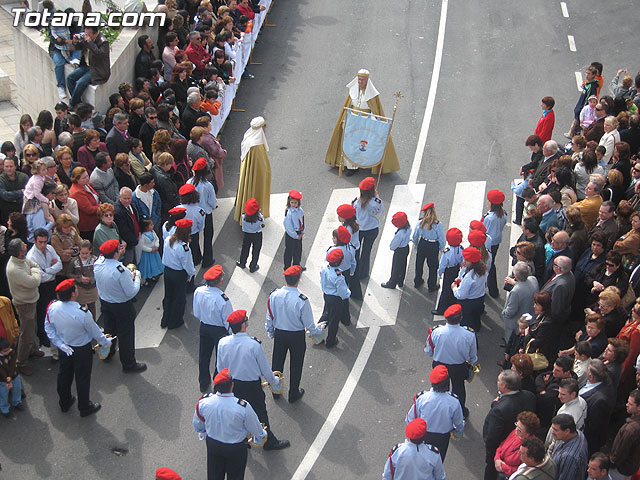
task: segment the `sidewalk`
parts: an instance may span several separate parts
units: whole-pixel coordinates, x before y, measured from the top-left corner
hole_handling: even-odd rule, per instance
[[[11,102],[7,101],[0,102],[0,143],[9,140],[13,141],[13,138],[18,128],[19,119],[22,113],[21,111],[14,103],[17,97],[16,93],[17,89],[16,84],[16,70],[14,54],[12,16],[4,9],[0,7],[0,69],[8,75],[11,81]],[[35,123],[38,112],[30,112]]]

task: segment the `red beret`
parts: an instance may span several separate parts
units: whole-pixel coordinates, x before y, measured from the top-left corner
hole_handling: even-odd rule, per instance
[[[246,201],[244,209],[246,214],[249,215],[253,215],[258,211],[259,207],[258,201],[254,198],[251,198]]]
[[[486,228],[483,222],[476,220],[472,220],[469,226],[470,230],[480,230],[485,233],[486,233]]]
[[[180,188],[178,193],[181,195],[187,195],[187,194],[195,192],[195,186],[191,184],[185,184],[181,187]]]
[[[221,265],[214,265],[205,272],[203,276],[204,280],[215,280],[219,278],[223,273],[223,269]]]
[[[391,221],[394,226],[398,228],[404,227],[407,223],[408,221],[406,213],[402,212],[396,212],[392,217],[392,221]]]
[[[341,249],[339,248],[334,248],[327,254],[326,259],[329,263],[337,263],[341,261],[344,257],[344,255]]]
[[[203,170],[207,167],[207,163],[206,158],[202,157],[198,159],[197,159],[192,168],[195,171]]]
[[[446,234],[446,239],[450,246],[454,246],[452,247],[458,246],[461,244],[463,236],[462,232],[457,228],[454,227],[449,229]]]
[[[192,226],[193,225],[193,221],[190,219],[183,218],[183,219],[178,220],[175,222],[175,226],[178,228],[188,228]]]
[[[479,247],[485,244],[486,240],[486,234],[480,230],[471,230],[468,235],[468,239],[470,244],[475,247]]]
[[[215,376],[213,380],[214,385],[218,385],[219,383],[223,383],[229,381],[231,378],[231,376],[228,368],[225,368],[216,375]]]
[[[72,279],[67,279],[62,281],[56,286],[55,290],[56,292],[60,292],[65,291],[74,287],[75,283],[75,279],[70,278]]]
[[[433,202],[429,202],[422,207],[421,211],[425,211],[435,206]]]
[[[464,259],[470,262],[475,263],[480,261],[482,257],[481,253],[477,248],[473,247],[468,247],[463,250],[463,255]]]
[[[163,467],[157,469],[155,473],[156,480],[182,480],[182,477],[173,470],[169,468]]]
[[[300,191],[294,190],[290,190],[288,193],[289,197],[293,198],[294,199],[301,200],[302,198],[302,194]]]
[[[370,190],[374,187],[375,183],[375,179],[372,177],[367,177],[361,181],[359,185],[359,188],[364,191],[369,190]]]
[[[457,315],[462,313],[462,308],[460,304],[453,304],[446,309],[444,313],[444,317],[447,318],[452,316]]]
[[[439,383],[447,379],[448,377],[448,370],[446,366],[442,365],[437,365],[439,366],[434,367],[430,373],[429,379],[432,384]]]
[[[421,418],[417,418],[409,423],[406,427],[405,430],[406,437],[411,440],[417,440],[423,438],[426,434],[427,430],[427,426],[425,420]]]
[[[167,211],[171,215],[178,215],[182,213],[186,213],[186,208],[182,207],[175,207]]]
[[[227,318],[227,322],[230,324],[239,324],[245,321],[247,312],[246,310],[234,310]]]
[[[285,270],[283,274],[286,276],[296,276],[301,274],[302,273],[302,269],[300,265],[293,265]]]
[[[351,238],[351,234],[347,228],[342,225],[338,227],[337,232],[337,236],[340,241],[346,244],[350,242]]]
[[[100,247],[99,249],[102,253],[107,254],[113,253],[119,246],[119,241],[115,239],[105,241]]]
[[[356,213],[355,209],[352,205],[348,204],[342,204],[344,205],[340,205],[337,209],[337,212],[338,216],[344,219],[349,219],[354,217]]]
[[[495,189],[491,190],[487,193],[487,198],[490,203],[495,204],[501,204],[503,203],[505,199],[505,195],[502,191]]]

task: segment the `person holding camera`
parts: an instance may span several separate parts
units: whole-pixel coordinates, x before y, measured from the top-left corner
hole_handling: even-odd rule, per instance
[[[77,232],[74,227],[73,221],[68,214],[64,213],[57,217],[55,227],[51,237],[51,245],[60,258],[62,265],[62,269],[59,275],[66,278],[70,274],[73,267],[72,264],[73,258],[78,255],[82,239]]]
[[[71,95],[69,106],[73,107],[80,103],[85,90],[91,84],[101,84],[106,83],[110,76],[110,51],[109,44],[103,34],[99,32],[98,28],[93,26],[85,26],[84,32],[73,36],[73,47],[77,49],[81,48],[83,52],[83,56],[79,67],[66,77],[67,87]]]

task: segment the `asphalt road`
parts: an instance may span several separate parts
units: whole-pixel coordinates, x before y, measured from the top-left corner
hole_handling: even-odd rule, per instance
[[[219,197],[234,196],[238,178],[240,142],[252,116],[265,116],[272,169],[272,193],[302,189],[307,228],[303,257],[308,253],[332,189],[354,187],[366,174],[340,178],[324,164],[324,154],[349,82],[360,68],[369,68],[387,114],[391,114],[394,91],[404,93],[392,131],[402,170],[383,177],[379,195],[389,203],[395,185],[407,184],[423,119],[432,72],[441,6],[440,1],[412,2],[357,1],[350,4],[333,0],[277,0],[268,19],[278,27],[265,27],[252,57],[263,64],[248,66],[256,78],[242,83],[235,105],[248,111],[232,113],[222,134],[222,144],[230,151],[225,164],[225,186]],[[532,132],[540,114],[539,99],[548,94],[556,97],[555,139],[562,140],[578,95],[574,75],[596,59],[605,64],[605,86],[618,68],[637,68],[625,63],[632,50],[632,22],[618,17],[615,28],[592,30],[595,19],[633,6],[630,0],[613,0],[605,12],[600,1],[567,2],[569,18],[563,17],[559,2],[465,2],[449,1],[443,57],[433,116],[417,182],[426,184],[425,201],[434,201],[441,220],[447,226],[456,182],[485,180],[488,187],[508,191],[511,180],[529,156],[523,140]],[[116,360],[110,365],[94,362],[91,398],[104,404],[98,415],[81,420],[76,412],[60,414],[55,385],[57,367],[45,359],[34,362],[35,374],[25,380],[28,408],[11,421],[0,420],[0,479],[55,478],[147,479],[158,466],[171,466],[186,479],[205,478],[205,448],[193,431],[191,423],[197,392],[198,320],[187,314],[187,327],[167,333],[160,347],[138,351],[138,360],[148,362],[149,370],[141,375],[123,376]],[[404,439],[404,417],[414,394],[426,388],[431,361],[423,352],[434,296],[412,288],[413,254],[395,326],[382,327],[360,382],[307,479],[379,477],[391,446]],[[292,442],[291,448],[281,452],[250,451],[246,478],[290,479],[314,441],[345,382],[363,344],[367,329],[341,328],[339,348],[329,352],[324,348],[308,346],[302,385],[308,393],[295,405],[267,400],[273,431]],[[467,388],[470,415],[463,440],[451,444],[445,465],[448,478],[480,478],[484,462],[482,424],[495,390],[503,298],[486,300],[485,329],[479,335],[481,372]],[[281,284],[282,244],[253,310],[248,332],[262,339],[269,358],[272,344],[263,331],[266,295]],[[229,274],[234,270],[241,233],[233,221],[215,220],[223,229],[215,246],[216,258]],[[507,244],[498,251],[498,278],[507,273]],[[577,52],[569,51],[567,33],[575,37]],[[143,303],[145,294],[138,301],[138,308],[154,308]],[[353,306],[352,317],[357,318],[358,308]],[[385,244],[379,254],[389,255]]]

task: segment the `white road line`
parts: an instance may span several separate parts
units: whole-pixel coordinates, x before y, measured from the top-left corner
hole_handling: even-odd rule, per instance
[[[568,40],[570,51],[574,52],[576,51],[576,47],[575,40],[573,35],[568,35]]]
[[[472,182],[457,182],[452,203],[451,213],[449,220],[449,228],[459,228],[463,233],[465,238],[467,235],[469,225],[472,220],[480,220],[482,216],[486,183],[485,181],[476,181]],[[433,321],[443,321],[444,317],[438,315],[433,317]],[[440,299],[442,285],[436,298]],[[463,243],[463,245],[468,245],[466,238]]]
[[[322,219],[306,261],[302,263],[306,266],[307,270],[303,273],[298,289],[309,298],[312,308],[314,318],[316,322],[320,319],[323,310],[324,302],[320,281],[320,271],[324,263],[327,249],[333,245],[332,238],[332,232],[340,225],[336,211],[338,206],[342,204],[349,203],[359,195],[359,188],[348,188],[346,189],[337,189],[333,191],[324,213]]]
[[[435,55],[434,64],[426,107],[418,142],[408,181],[410,185],[416,183],[422,160],[427,139],[430,123],[434,108],[437,88],[441,67],[443,52],[446,23],[447,16],[448,0],[442,0],[441,13]]]
[[[568,18],[569,18],[569,12],[568,14],[567,4],[564,2],[560,2],[561,9],[562,11],[563,17]]]
[[[164,296],[164,283],[161,277],[146,300],[143,307],[136,317],[136,349],[155,348],[159,346],[168,330],[160,328],[160,319],[162,315],[162,300]],[[214,231],[214,242],[221,229],[220,227],[226,220],[233,208],[234,198],[225,198],[223,199],[218,199],[218,207],[214,212],[214,225],[217,225]],[[201,235],[201,244],[203,240],[203,235]]]
[[[375,345],[380,329],[378,326],[372,326],[368,331],[362,347],[347,379],[336,401],[322,427],[305,456],[293,475],[291,480],[304,480],[308,475],[339,421],[357,385]]]
[[[583,84],[582,73],[580,72],[575,72],[575,76],[577,88],[580,93],[582,90],[582,82]]]
[[[256,301],[261,292],[263,284],[273,262],[285,232],[283,224],[285,206],[288,193],[271,194],[270,200],[272,217],[266,219],[263,231],[263,241],[259,259],[260,270],[251,274],[248,269],[235,268],[228,284],[225,289],[225,293],[229,298],[235,310],[240,309],[246,310],[249,318]],[[240,248],[238,248],[237,259],[240,255]],[[239,224],[232,220],[239,229]]]
[[[382,226],[382,232],[376,257],[371,270],[370,277],[357,323],[357,328],[363,328],[375,326],[395,325],[402,295],[402,289],[390,289],[382,288],[380,284],[387,281],[390,275],[393,255],[389,245],[396,231],[396,227],[391,224],[391,218],[397,211],[404,211],[407,215],[412,228],[417,224],[426,184],[395,186],[393,196],[388,208],[386,221]],[[406,278],[405,282],[411,285],[411,279]]]

